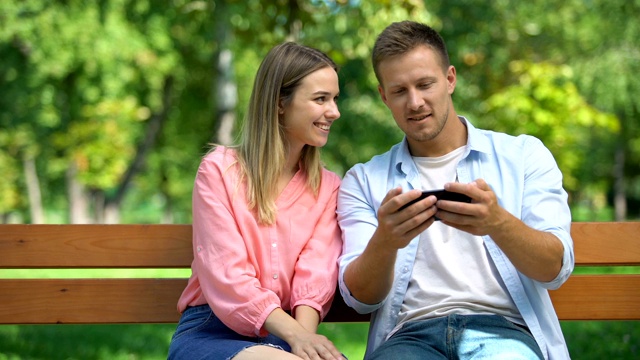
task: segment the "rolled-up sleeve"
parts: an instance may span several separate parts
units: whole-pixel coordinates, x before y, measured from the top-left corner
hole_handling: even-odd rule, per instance
[[[567,200],[568,196],[563,187],[562,181],[563,177],[550,151],[543,145],[541,141],[533,137],[527,137],[524,149],[524,157],[528,159],[525,171],[522,220],[531,227],[538,230],[548,232],[554,235],[562,242],[564,249],[562,267],[556,278],[550,282],[540,283],[545,289],[557,289],[568,279],[574,269],[574,256],[573,243],[570,233],[571,215]]]
[[[377,201],[372,199],[366,183],[367,178],[362,165],[358,164],[348,171],[344,177],[339,191],[337,208],[338,222],[342,231],[343,241],[343,252],[339,259],[339,286],[341,294],[346,304],[354,309],[359,313],[370,313],[379,308],[384,303],[372,304],[365,304],[353,297],[344,281],[344,272],[351,262],[361,255],[376,230],[378,223],[376,211],[372,205]]]

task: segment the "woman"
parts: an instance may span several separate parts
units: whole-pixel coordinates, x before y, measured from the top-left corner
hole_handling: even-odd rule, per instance
[[[273,48],[264,59],[257,73],[243,130],[241,144],[234,147],[218,146],[202,160],[196,177],[193,194],[193,236],[194,258],[191,277],[178,303],[181,319],[170,345],[169,359],[342,359],[341,354],[327,338],[316,333],[317,326],[330,307],[337,283],[337,259],[341,250],[341,237],[335,214],[339,177],[323,168],[320,161],[319,148],[326,144],[331,124],[340,117],[336,102],[339,92],[337,68],[334,62],[320,51],[293,43],[284,43]]]

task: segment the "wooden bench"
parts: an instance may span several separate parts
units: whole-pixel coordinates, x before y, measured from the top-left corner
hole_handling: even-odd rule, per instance
[[[70,269],[103,268],[105,273],[118,268],[189,268],[192,258],[191,225],[0,225],[0,269]],[[179,318],[176,308],[176,302],[186,283],[186,278],[84,278],[80,279],[50,278],[13,279],[0,275],[0,324],[91,324],[122,323],[176,323]],[[550,292],[559,318],[565,320],[640,320],[640,270],[632,274],[573,275],[559,290]],[[577,266],[640,266],[640,222],[574,223],[572,227]],[[346,307],[338,294],[326,322],[368,321],[368,316],[360,315]]]

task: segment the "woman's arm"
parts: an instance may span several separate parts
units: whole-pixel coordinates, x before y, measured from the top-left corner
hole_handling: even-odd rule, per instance
[[[294,317],[297,322],[308,331],[313,333],[317,333],[317,328],[320,322],[320,316],[316,309],[308,306],[302,305],[295,308],[294,313]]]
[[[336,210],[337,193],[340,181],[336,174],[331,173],[323,177],[317,204],[321,209],[318,220],[314,224],[313,232],[300,253],[295,265],[295,274],[293,278],[291,290],[291,305],[293,310],[304,305],[316,310],[320,321],[329,310],[337,285],[338,268],[337,261],[342,249],[341,233],[337,223]],[[304,223],[292,224],[292,232],[297,227],[306,228],[310,225],[308,219],[304,219]]]
[[[259,239],[261,235],[257,227],[251,225],[253,220],[249,211],[239,207],[238,203],[244,199],[243,186],[238,185],[238,178],[235,167],[230,163],[229,156],[221,153],[213,153],[205,158],[199,168],[194,185],[193,198],[193,223],[194,261],[192,267],[198,281],[199,288],[193,289],[193,298],[204,297],[222,322],[238,333],[246,336],[267,335],[262,332],[264,320],[276,308],[282,306],[279,297],[272,291],[261,286],[256,265],[248,252],[248,239]]]

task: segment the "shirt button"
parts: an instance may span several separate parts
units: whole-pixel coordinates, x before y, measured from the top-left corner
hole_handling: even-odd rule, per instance
[[[278,275],[276,274],[274,274],[273,277],[273,279],[278,279]]]
[[[272,247],[276,248],[274,247],[277,247],[277,243],[274,243],[273,242]]]
[[[408,272],[408,267],[405,266],[403,269],[403,272],[406,273]]]

